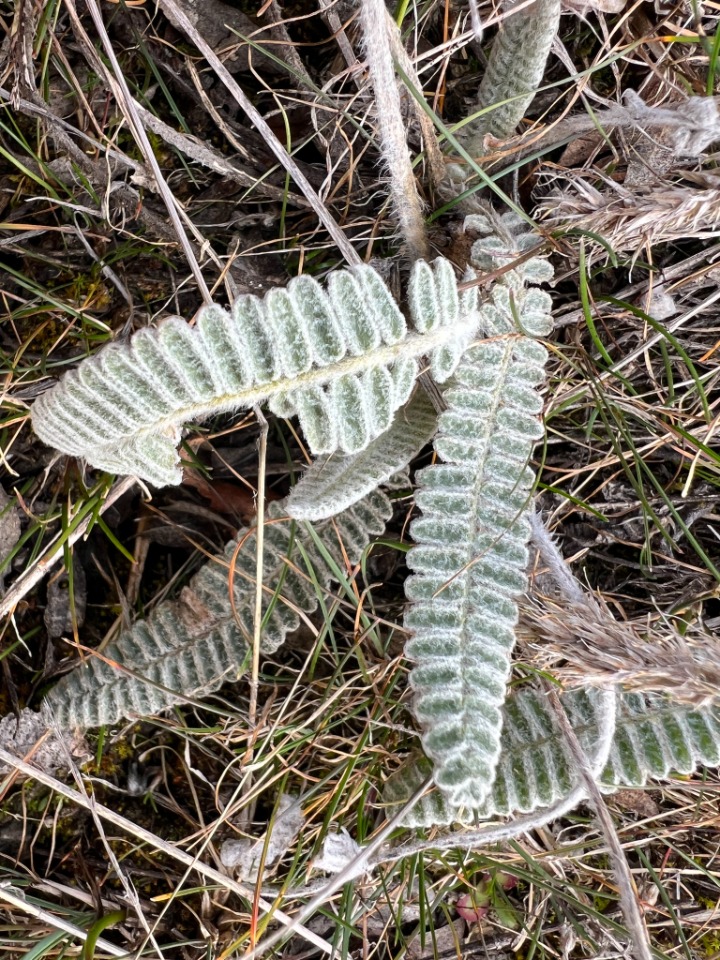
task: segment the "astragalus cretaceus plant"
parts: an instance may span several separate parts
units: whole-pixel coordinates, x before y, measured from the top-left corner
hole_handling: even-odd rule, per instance
[[[663,780],[673,774],[690,775],[702,766],[720,766],[720,710],[715,702],[695,706],[653,694],[622,692],[615,697],[614,716],[609,717],[603,705],[603,690],[590,687],[571,690],[562,696],[562,706],[587,757],[593,764],[607,737],[608,726],[612,726],[609,750],[599,765],[596,782],[603,793],[610,794],[622,788],[644,787],[651,779]],[[547,819],[542,814],[576,791],[577,772],[546,694],[532,687],[511,695],[505,703],[498,766],[489,792],[480,807],[456,807],[448,793],[431,787],[403,818],[405,826],[426,828],[461,822],[469,824],[520,814],[538,814],[537,826]],[[407,760],[385,783],[383,798],[389,814],[402,807],[431,773],[429,761],[416,755]],[[586,796],[576,792],[574,807]]]
[[[376,488],[405,466],[434,434],[437,415],[424,396],[412,394],[421,359],[439,383],[454,372],[480,322],[475,297],[459,295],[452,266],[441,258],[432,265],[417,263],[407,289],[414,330],[408,330],[406,320],[379,275],[370,267],[331,274],[326,291],[313,278],[301,277],[263,299],[245,297],[228,312],[214,306],[203,308],[194,328],[176,317],[157,329],[142,330],[129,344],[111,346],[83,362],[34,405],[33,420],[39,435],[67,453],[85,457],[92,466],[106,469],[116,464],[155,485],[178,483],[182,475],[176,449],[185,415],[200,416],[270,397],[270,408],[287,416],[297,413],[310,447],[317,452],[340,448],[334,459],[321,458],[285,504],[272,504],[264,533],[263,564],[262,651],[272,653],[299,624],[299,616],[315,611],[322,591],[348,567],[357,564],[372,538],[382,533],[391,511],[387,497]],[[243,671],[253,630],[257,539],[254,529],[246,529],[192,579],[177,601],[165,603],[94,658],[64,677],[48,695],[48,704],[63,727],[89,727],[115,722],[123,717],[155,714],[184,698],[204,696]],[[293,516],[314,519],[314,525],[294,521]]]
[[[274,396],[273,410],[297,411],[317,450],[351,436],[350,451],[320,456],[284,504],[271,506],[264,538],[262,650],[272,653],[318,603],[318,595],[381,534],[393,509],[379,489],[432,438],[437,461],[418,473],[416,499],[421,515],[412,522],[405,625],[413,633],[406,650],[414,665],[410,676],[424,749],[433,766],[434,790],[408,815],[407,824],[447,823],[551,806],[560,798],[579,799],[572,763],[542,693],[530,689],[506,700],[520,594],[525,593],[534,480],[530,459],[541,433],[541,393],[547,351],[540,341],[552,328],[550,296],[536,286],[553,276],[547,260],[533,251],[539,240],[516,215],[497,216],[489,210],[468,218],[467,228],[477,236],[462,287],[447,260],[414,265],[407,294],[412,331],[378,275],[368,269],[337,274],[325,291],[314,281],[293,281],[288,293],[250,302],[230,313],[207,307],[194,331],[173,320],[168,331],[148,331],[128,347],[114,347],[79,365],[33,412],[41,435],[54,437],[84,402],[106,406],[124,390],[112,440],[100,452],[100,467],[112,461],[134,466],[145,478],[178,482],[176,444],[184,411],[226,409],[240,397]],[[62,725],[88,727],[159,712],[186,697],[199,698],[238,676],[245,666],[253,624],[257,536],[250,527],[196,574],[177,600],[165,604],[123,634],[104,654],[69,673],[50,693],[47,702]],[[566,708],[595,764],[602,789],[717,761],[718,721],[713,705],[697,709],[638,694],[611,697],[592,689],[565,697]],[[423,352],[429,355],[431,372],[445,385],[441,418],[414,383]],[[413,791],[424,768],[411,765],[388,784],[389,803]],[[72,442],[93,457],[98,413],[82,421]],[[153,356],[160,379],[124,374]],[[181,384],[182,405],[168,413],[169,384]],[[383,396],[382,424],[368,412],[366,403]],[[482,298],[476,284],[489,274],[496,278]],[[239,365],[235,372],[222,367],[221,349]],[[251,357],[240,360],[240,344],[252,343]],[[272,340],[257,322],[259,316],[271,324]],[[158,436],[162,457],[151,455]],[[199,345],[210,344],[206,361]]]
[[[508,267],[538,242],[512,213],[498,220],[482,214],[467,218],[466,227],[481,235],[472,248],[471,262],[481,272],[502,271],[487,301],[480,305],[480,341],[469,348],[443,396],[448,408],[441,416],[434,447],[440,461],[419,473],[416,502],[423,515],[412,523],[411,534],[417,545],[408,554],[408,565],[414,574],[405,585],[410,606],[404,622],[414,633],[405,650],[415,664],[409,680],[415,692],[415,712],[424,728],[423,747],[435,764],[435,781],[455,807],[480,808],[492,787],[500,750],[502,714],[518,615],[517,599],[527,588],[529,521],[535,477],[529,462],[535,442],[542,436],[540,385],[547,353],[538,339],[552,331],[551,298],[534,284],[551,279],[552,270],[545,258],[531,256],[515,267]]]

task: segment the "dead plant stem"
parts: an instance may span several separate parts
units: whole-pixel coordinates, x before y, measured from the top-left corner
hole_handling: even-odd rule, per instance
[[[407,133],[403,122],[399,91],[392,60],[390,29],[396,30],[395,22],[389,22],[385,0],[360,0],[360,14],[367,65],[372,82],[376,106],[376,120],[380,136],[382,159],[389,175],[391,200],[407,255],[411,261],[428,257],[429,249],[422,210],[407,144]]]
[[[268,423],[260,408],[256,407],[255,412],[260,428],[260,434],[258,442],[258,472],[256,506],[256,571],[255,602],[253,626],[252,662],[250,679],[248,724],[250,732],[250,742],[254,743],[254,734],[257,718],[261,640],[263,617],[262,603],[263,599],[265,496],[268,427]]]
[[[63,931],[85,943],[89,936],[89,932],[46,910],[36,906],[27,900],[23,889],[12,886],[3,881],[0,885],[0,900],[10,904],[17,910],[27,915],[35,918],[48,927]],[[130,952],[106,940],[99,936],[95,942],[96,947],[114,957],[127,957]]]
[[[547,683],[547,695],[590,803],[594,809],[600,828],[608,847],[620,895],[620,903],[634,948],[636,960],[652,960],[652,952],[647,931],[640,910],[637,891],[614,824],[598,787],[594,773],[572,727],[555,688]]]

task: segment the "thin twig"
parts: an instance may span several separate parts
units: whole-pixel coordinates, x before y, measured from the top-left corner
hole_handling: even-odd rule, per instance
[[[258,442],[258,473],[256,507],[256,576],[251,675],[249,685],[249,707],[248,724],[251,732],[256,726],[259,680],[259,671],[263,614],[264,543],[265,499],[268,423],[260,408],[256,407],[255,412],[260,428],[260,434]]]
[[[271,0],[267,8],[267,14],[273,25],[270,32],[275,33],[280,42],[280,49],[281,55],[285,61],[293,70],[297,79],[301,81],[310,91],[316,88],[306,70],[303,62],[290,36],[280,7],[276,0]]]
[[[596,777],[580,744],[555,689],[548,684],[548,697],[581,780],[587,794],[587,798],[594,809],[603,836],[607,844],[612,862],[620,896],[620,903],[635,950],[636,960],[652,960],[652,952],[647,931],[640,910],[637,891],[621,844],[611,817],[596,782]]]
[[[327,23],[330,28],[348,67],[354,72],[358,62],[356,57],[340,19],[334,8],[334,4],[328,0],[318,0],[318,4]]]
[[[27,900],[24,891],[3,881],[0,885],[0,899],[10,904],[24,913],[37,919],[52,928],[59,929],[85,943],[89,936],[88,932],[51,912],[35,905]],[[127,957],[130,952],[99,936],[95,941],[95,946],[114,957]]]
[[[289,203],[296,207],[308,208],[309,204],[305,198],[268,183],[231,163],[219,152],[206,143],[187,136],[171,127],[136,101],[132,101],[144,125],[167,143],[195,161],[247,189],[252,190],[275,201]],[[216,123],[221,117],[209,100],[204,90],[196,85],[204,105],[212,114]],[[232,134],[225,124],[223,131],[234,148]],[[187,66],[193,66],[189,60]]]

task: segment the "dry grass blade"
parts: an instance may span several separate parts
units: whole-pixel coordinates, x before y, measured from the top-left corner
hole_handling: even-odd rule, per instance
[[[263,612],[263,584],[264,562],[265,486],[266,477],[267,455],[268,423],[260,409],[256,407],[255,412],[260,428],[260,436],[258,446],[259,465],[258,472],[258,483],[256,503],[256,570],[255,601],[253,621],[252,656],[250,683],[250,698],[248,716],[248,723],[251,730],[255,727],[257,719],[258,691],[258,683],[260,664]]]
[[[694,278],[695,282],[705,275],[711,274],[716,268],[716,262],[720,257],[720,243],[706,246],[701,250],[663,268],[663,279],[670,289],[676,286],[681,287],[688,282],[688,278]],[[622,287],[617,293],[616,299],[626,301],[640,297],[644,299],[656,284],[656,280],[652,277]],[[583,308],[574,308],[562,313],[556,318],[556,328],[578,323],[583,317]]]
[[[304,197],[289,193],[285,190],[264,182],[230,162],[219,152],[206,143],[200,142],[174,129],[137,102],[133,101],[135,109],[144,126],[160,137],[171,146],[175,147],[187,156],[244,187],[252,190],[275,201],[292,203],[296,207],[309,207],[310,205]]]
[[[64,549],[78,542],[86,533],[88,528],[96,519],[92,513],[83,518],[67,536],[61,531],[46,548],[43,554],[24,570],[0,600],[0,617],[4,617],[13,610],[24,596],[33,589],[64,556]],[[99,516],[103,513],[136,484],[135,477],[125,477],[115,483],[103,500],[98,511]]]
[[[88,941],[91,935],[81,928],[53,914],[49,911],[38,907],[28,901],[23,891],[0,882],[0,899],[10,904],[22,913],[36,918],[51,928],[62,930],[84,943]],[[128,952],[102,937],[93,938],[94,945],[114,957],[128,957]]]

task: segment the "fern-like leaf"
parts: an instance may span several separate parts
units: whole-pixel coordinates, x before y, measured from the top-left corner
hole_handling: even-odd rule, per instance
[[[560,23],[562,0],[537,0],[530,8],[509,13],[499,26],[479,89],[476,107],[485,111],[462,129],[461,136],[469,152],[475,155],[483,153],[483,138],[487,134],[503,139],[511,136],[519,125],[536,94],[544,74],[549,53]]]
[[[501,756],[492,790],[485,804],[477,810],[457,808],[435,787],[406,815],[405,826],[425,827],[526,813],[552,805],[570,793],[575,784],[574,766],[546,697],[536,691],[524,691],[507,700],[501,745]],[[618,697],[616,728],[610,756],[597,784],[605,794],[626,787],[643,787],[648,781],[665,779],[673,773],[692,774],[699,766],[716,767],[720,764],[720,709],[716,704],[700,708],[676,703],[664,697],[625,692]],[[602,734],[598,720],[601,715],[598,689],[589,688],[564,694],[562,701],[576,735],[590,760]],[[429,761],[412,759],[386,782],[382,798],[390,807],[404,803],[429,773]]]
[[[256,534],[246,529],[226,545],[223,555],[207,563],[192,579],[177,601],[162,603],[148,618],[135,624],[97,656],[93,656],[62,678],[49,693],[48,702],[62,726],[87,728],[117,722],[121,717],[155,715],[185,697],[198,697],[217,689],[224,681],[236,679],[244,668],[253,631],[256,563]],[[263,604],[264,618],[260,645],[267,654],[279,648],[288,634],[299,627],[301,614],[311,614],[318,606],[318,591],[328,586],[333,579],[332,561],[342,568],[346,558],[355,565],[372,537],[382,534],[392,509],[384,493],[375,491],[332,521],[314,527],[328,555],[319,550],[309,525],[295,524],[277,503],[270,506],[264,533]],[[232,570],[233,604],[230,593],[230,571]]]
[[[408,555],[408,565],[415,575],[406,583],[406,596],[412,603],[404,622],[415,634],[406,647],[407,656],[416,662],[409,679],[415,692],[415,712],[424,729],[422,745],[435,764],[434,778],[454,807],[480,808],[492,785],[500,749],[501,714],[518,616],[516,597],[525,590],[529,523],[525,514],[535,478],[528,459],[543,429],[537,419],[543,403],[535,387],[542,380],[547,351],[529,336],[542,336],[551,330],[549,295],[525,285],[526,277],[546,277],[551,269],[536,257],[527,266],[509,271],[495,284],[491,300],[481,308],[481,333],[490,339],[468,349],[445,396],[447,411],[441,416],[434,449],[444,462],[420,471],[416,502],[423,515],[410,526],[416,545]],[[476,243],[474,253],[501,262],[511,244],[510,254],[517,257],[517,237],[494,234]]]
[[[438,381],[450,375],[477,326],[477,315],[458,315],[458,299],[452,267],[440,260],[432,268],[418,263],[410,281],[410,300],[419,282],[439,293],[434,321],[409,333],[404,318],[379,274],[367,265],[331,274],[326,290],[308,275],[295,278],[286,289],[273,289],[262,299],[252,296],[239,297],[229,313],[214,304],[200,309],[194,328],[175,316],[156,329],[141,329],[128,344],[112,344],[65,375],[60,383],[37,400],[32,409],[33,426],[41,440],[67,454],[84,458],[95,467],[117,473],[132,474],[159,486],[179,483],[182,477],[177,449],[184,421],[268,402],[271,410],[285,417],[297,414],[311,450],[317,455],[338,450],[356,453],[388,428],[397,409],[405,403],[413,389],[420,357],[427,355]]]
[[[418,391],[409,403],[399,412],[390,428],[359,453],[349,455],[333,454],[316,459],[290,493],[286,503],[288,514],[296,519],[319,520],[335,515],[387,481],[410,462],[432,438],[437,428],[437,413],[425,391]]]

